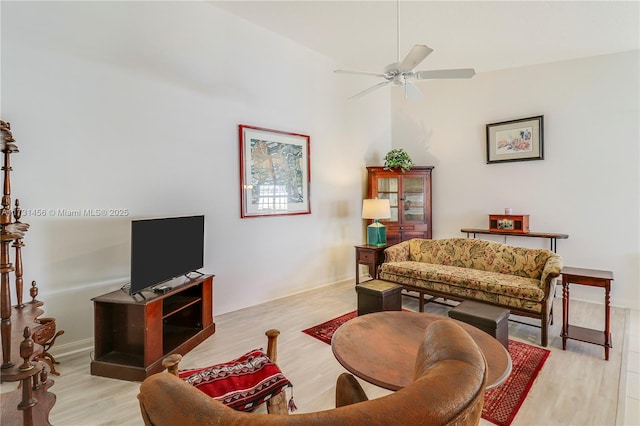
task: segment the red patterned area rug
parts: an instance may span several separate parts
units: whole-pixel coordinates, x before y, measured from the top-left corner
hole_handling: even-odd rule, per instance
[[[327,344],[331,344],[331,340],[334,333],[337,328],[344,323],[351,319],[355,318],[357,315],[357,311],[353,311],[345,314],[333,319],[307,329],[301,331]]]
[[[500,426],[509,426],[523,403],[537,376],[550,354],[549,350],[516,341],[509,340],[509,350],[513,363],[511,375],[502,385],[486,392],[482,415],[484,419]],[[333,334],[338,327],[347,321],[356,317],[358,312],[353,311],[313,327],[301,331],[325,343],[330,344]]]

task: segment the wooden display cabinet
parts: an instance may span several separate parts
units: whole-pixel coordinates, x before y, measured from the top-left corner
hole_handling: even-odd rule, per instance
[[[165,283],[173,289],[163,294],[146,291],[134,297],[123,291],[119,290],[94,298],[95,360],[91,362],[91,374],[100,376],[133,381],[141,381],[150,375],[162,371],[161,361],[167,354],[176,353],[184,355],[215,332],[212,307],[213,275],[206,275],[191,279],[179,278]]]
[[[374,198],[389,199],[391,208],[391,219],[379,221],[386,226],[387,240],[387,245],[392,245],[413,238],[419,238],[432,239],[432,203],[431,182],[432,166],[415,166],[403,173],[400,169],[385,170],[381,167],[367,167],[368,175],[368,198]]]

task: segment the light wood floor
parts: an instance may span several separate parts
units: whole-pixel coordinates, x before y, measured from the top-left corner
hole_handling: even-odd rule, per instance
[[[301,413],[333,408],[335,379],[345,371],[333,357],[330,346],[304,334],[301,330],[356,309],[356,294],[352,282],[329,286],[215,317],[217,332],[184,357],[181,368],[196,367],[229,360],[256,347],[266,346],[265,329],[276,328],[281,331],[279,342],[279,365],[294,385],[295,401]],[[621,349],[625,324],[625,309],[612,308],[613,347],[609,361],[604,360],[603,348],[569,340],[567,351],[562,351],[562,341],[559,336],[562,318],[561,298],[557,297],[555,303],[556,320],[550,331],[550,343],[548,349],[552,352],[512,425],[615,425],[621,367]],[[142,425],[136,397],[140,383],[91,376],[89,372],[90,354],[84,354],[60,359],[61,363],[57,368],[61,373],[52,389],[57,396],[57,402],[51,413],[50,420],[55,425],[67,426],[108,425]],[[578,325],[603,329],[603,306],[572,300],[571,322]],[[539,345],[540,333],[538,328],[510,322],[509,338]],[[363,382],[364,389],[370,397],[383,396],[389,392]],[[447,308],[434,304],[427,304],[426,311],[446,315]],[[405,297],[402,304],[405,308],[417,310],[417,302],[413,299]],[[3,392],[8,390],[6,384],[1,387]],[[481,424],[490,425],[482,419]]]

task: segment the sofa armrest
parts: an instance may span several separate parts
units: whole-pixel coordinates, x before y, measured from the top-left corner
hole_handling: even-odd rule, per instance
[[[552,287],[552,281],[560,275],[563,265],[562,257],[554,253],[547,260],[544,267],[541,278],[540,283],[541,288],[545,293],[547,297]]]
[[[394,245],[386,249],[385,250],[385,263],[389,262],[393,262],[408,261],[410,252],[409,245],[409,241],[405,241]]]

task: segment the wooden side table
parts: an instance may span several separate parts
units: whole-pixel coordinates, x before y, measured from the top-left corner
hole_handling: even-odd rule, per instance
[[[609,350],[612,346],[611,342],[610,323],[610,288],[613,277],[613,273],[609,271],[594,270],[570,267],[564,267],[561,272],[562,276],[563,296],[563,327],[561,335],[563,342],[563,350],[566,350],[566,343],[567,339],[571,339],[603,346],[605,351],[605,360],[609,360]],[[569,325],[569,283],[605,288],[605,332],[577,326]]]
[[[384,261],[384,250],[389,247],[389,245],[381,246],[381,247],[370,245],[361,245],[355,246],[356,252],[356,261],[355,265],[356,271],[356,285],[359,284],[359,264],[367,265],[369,269],[369,274],[373,279],[377,279],[377,269]]]

